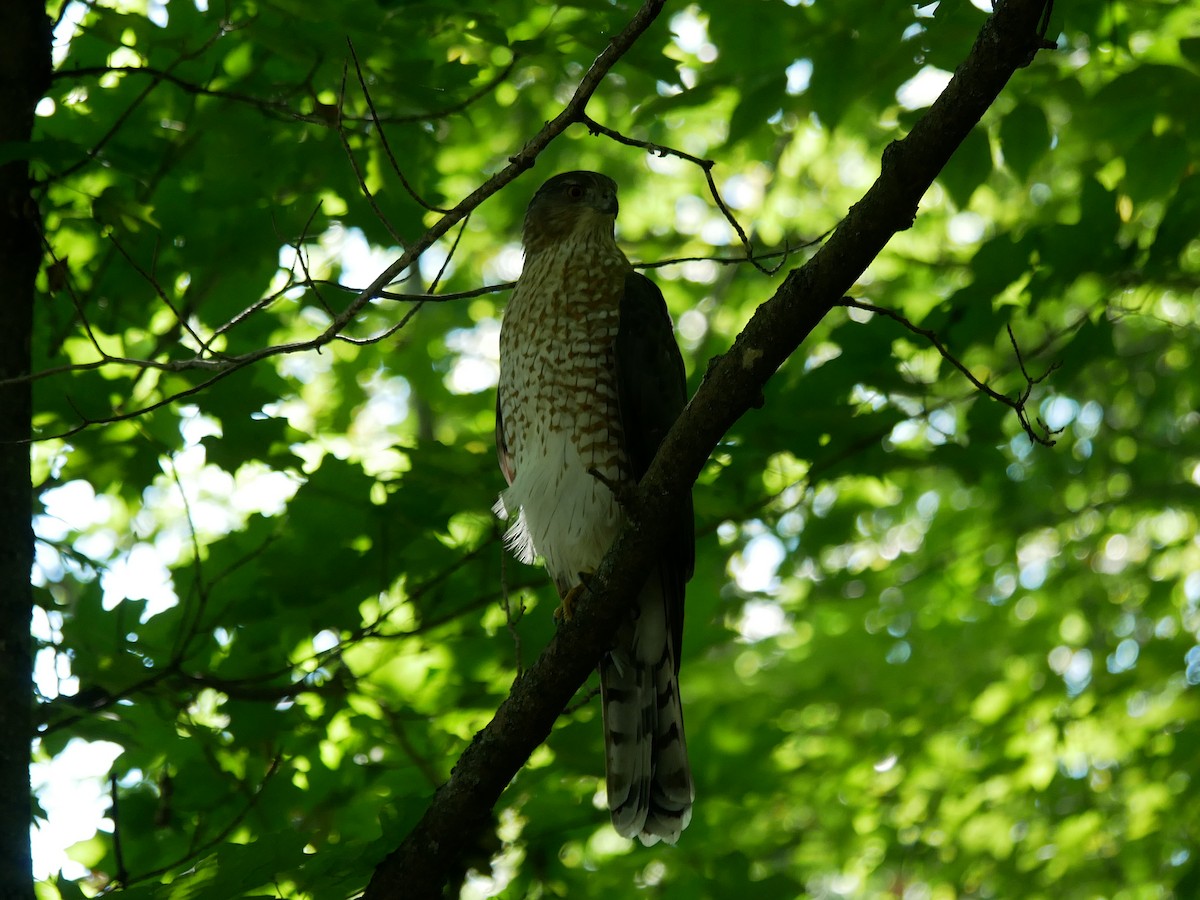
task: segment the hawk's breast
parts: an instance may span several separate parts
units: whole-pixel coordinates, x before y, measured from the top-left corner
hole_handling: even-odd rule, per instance
[[[608,485],[629,476],[623,451],[614,348],[619,325],[619,308],[629,263],[612,240],[590,239],[586,234],[579,240],[565,240],[529,257],[505,315],[501,341],[500,404],[506,444],[514,460],[515,478],[500,500],[509,515],[518,519],[507,539],[527,561],[541,554],[561,591],[577,583],[579,573],[593,571],[615,537],[620,525],[620,509]]]

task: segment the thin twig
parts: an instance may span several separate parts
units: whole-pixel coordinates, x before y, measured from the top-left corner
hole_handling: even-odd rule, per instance
[[[126,879],[122,887],[157,878],[183,865],[200,854],[223,843],[226,839],[245,819],[256,806],[267,786],[280,768],[282,756],[274,756],[271,761],[259,784],[248,797],[244,806],[217,834],[207,840],[194,843],[187,853],[170,863]],[[245,789],[245,781],[239,781],[239,786]],[[198,833],[192,839],[198,839]]]
[[[631,138],[616,130],[602,125],[581,111],[578,120],[594,134],[601,134],[624,145],[643,149],[659,157],[672,156],[682,159],[699,167],[705,175],[711,196],[724,217],[735,231],[746,251],[746,259],[764,274],[773,275],[785,265],[787,260],[787,252],[774,268],[768,269],[757,262],[758,258],[754,252],[752,242],[733,213],[724,201],[712,175],[712,171],[715,166],[715,160],[698,157],[671,147]]]
[[[790,245],[787,249],[761,253],[751,259],[745,256],[731,257],[709,256],[676,257],[654,262],[635,262],[631,264],[634,269],[653,270],[690,262],[710,262],[723,266],[738,265],[771,259],[785,259],[798,250],[818,244],[827,236],[827,232],[817,238]],[[516,286],[516,282],[504,282],[463,291],[440,294],[407,294],[384,290],[379,292],[379,298],[407,302],[424,302],[439,303],[476,297],[511,290]],[[334,284],[344,290],[357,291],[357,289]],[[773,267],[769,270],[773,273],[777,269]]]
[[[112,878],[112,883],[121,886],[126,886],[128,882],[128,871],[125,863],[122,844],[118,778],[115,769],[110,774],[109,780],[110,794],[110,804],[109,817],[112,821],[113,825],[112,837],[115,868]]]
[[[149,76],[157,81],[168,82],[190,94],[206,96],[247,105],[283,121],[294,121],[330,128],[332,123],[323,112],[300,113],[282,101],[274,101],[231,90],[212,88],[188,80],[171,72],[173,65],[168,70],[150,66],[84,66],[58,70],[51,74],[52,80],[93,78],[111,74]],[[519,59],[515,57],[490,80],[462,100],[443,108],[415,114],[387,116],[346,116],[345,121],[354,123],[415,124],[446,118],[461,112],[493,91],[509,77]]]
[[[366,338],[355,338],[344,335],[339,335],[339,340],[356,345],[364,345],[376,343],[387,338],[403,329],[416,314],[423,305],[423,301],[419,301],[408,310],[399,322],[379,334]],[[435,289],[443,276],[459,245],[469,219],[469,214],[462,222],[451,248],[439,269],[431,285],[431,289]]]
[[[941,357],[952,365],[979,391],[1014,410],[1023,429],[1032,440],[1045,446],[1052,446],[1057,442],[1052,438],[1062,430],[1051,430],[1038,419],[1038,424],[1044,433],[1038,434],[1029,421],[1026,405],[1034,385],[1041,382],[1059,367],[1059,363],[1052,364],[1043,375],[1035,379],[1028,375],[1010,328],[1008,333],[1013,344],[1022,373],[1026,381],[1026,387],[1014,399],[993,389],[976,377],[967,366],[954,356],[945,346],[934,331],[920,327],[901,314],[889,309],[848,297],[844,297],[839,305],[859,309],[889,318],[897,322],[913,333],[925,338],[937,351]]]
[[[257,301],[214,330],[212,337],[214,338],[230,330],[260,310],[272,304],[287,292],[302,284],[295,281],[295,269],[297,262],[293,261],[288,283],[276,291]],[[319,201],[307,219],[301,232],[294,242],[288,242],[293,249],[298,260],[312,224],[316,217],[322,211],[323,201]]]
[[[518,600],[517,612],[513,612],[507,577],[507,565],[508,555],[501,551],[500,558],[500,584],[503,609],[505,613],[506,627],[513,640],[516,676],[519,680],[524,671],[521,636],[517,628],[517,624],[524,616],[526,609],[523,599]]]
[[[180,325],[195,342],[198,347],[205,348],[205,343],[186,320],[157,280],[156,276],[151,272],[146,271],[137,261],[123,246],[114,235],[110,233],[109,238],[110,242],[131,267],[152,287],[159,298],[171,311]]]
[[[166,455],[163,462],[169,469],[169,474],[179,494],[189,535],[193,557],[192,565],[193,585],[197,602],[194,608],[185,610],[172,655],[172,665],[181,665],[187,654],[188,647],[200,630],[202,621],[209,599],[209,588],[205,581],[203,567],[203,557],[199,537],[188,496],[174,459],[174,455]]]
[[[383,147],[395,173],[410,196],[420,205],[430,211],[445,214],[447,210],[429,203],[422,198],[412,186],[404,174],[399,165],[384,131],[361,67],[353,42],[347,37],[347,42],[354,64],[359,83]],[[397,243],[403,245],[402,241],[397,238]]]
[[[586,692],[576,700],[566,706],[563,710],[563,715],[568,716],[573,715],[573,713],[586,706],[600,693],[600,687],[598,685],[590,687]]]
[[[316,298],[318,303],[331,319],[335,316],[333,309],[324,297],[313,278],[309,269],[309,256],[306,245],[298,244],[296,248],[296,263],[300,268],[304,276],[302,284],[308,288]]]
[[[373,194],[368,186],[349,142],[343,122],[347,67],[344,63],[337,110],[337,133],[357,180],[359,188],[379,222],[383,225],[397,246],[401,246],[405,243],[388,218],[379,207]],[[360,83],[366,91],[360,70],[358,74]],[[357,70],[358,61],[356,56],[354,61]],[[353,47],[351,43],[351,52],[353,55]],[[367,103],[371,105],[369,97]]]
[[[424,115],[400,116],[383,117],[380,121],[389,124],[414,123],[421,122],[448,117],[464,111],[476,102],[495,90],[499,85],[505,82],[514,69],[520,57],[514,53],[513,57],[507,65],[497,73],[495,77],[482,85],[475,91],[459,102]]]
[[[77,315],[92,346],[101,357],[100,364],[113,358],[101,346],[84,311],[82,300],[77,292],[70,276],[70,270],[65,260],[58,257],[49,241],[43,236],[42,240],[43,246],[53,265],[61,268],[64,276],[63,284],[69,295]],[[64,371],[71,371],[73,366],[58,367]],[[0,381],[0,385],[5,385],[8,381]],[[29,376],[31,381],[39,376]]]
[[[423,302],[438,303],[470,298],[510,290],[515,287],[516,282],[507,282],[463,291],[440,294],[406,294],[389,291],[380,291],[380,298],[408,302]]]
[[[119,114],[111,126],[87,152],[84,157],[61,171],[48,176],[45,182],[61,181],[83,168],[93,161],[108,142],[113,139],[144,100],[169,76],[171,71],[184,62],[200,56],[215,44],[227,31],[223,28],[219,28],[194,51],[184,52],[171,63],[166,70],[157,71],[152,77],[151,83]]]

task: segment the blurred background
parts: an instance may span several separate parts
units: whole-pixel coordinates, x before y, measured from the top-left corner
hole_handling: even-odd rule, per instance
[[[48,233],[35,336],[38,701],[36,862],[40,897],[351,897],[415,822],[462,750],[552,634],[556,597],[543,571],[506,558],[490,508],[503,484],[492,443],[500,314],[521,267],[520,218],[536,186],[562,169],[601,170],[620,183],[619,241],[665,292],[695,390],[707,364],[875,180],[883,147],[906,133],[969,53],[987,4],[729,0],[670,5],[599,86],[587,114],[627,137],[710,159],[719,192],[771,274],[755,269],[697,165],[570,127],[524,175],[485,202],[321,348],[314,343],[363,288],[558,113],[595,57],[637,10],[627,2],[331,0],[73,0],[53,5],[55,78],[39,112],[34,165]],[[688,597],[681,682],[697,789],[695,818],[677,847],[642,848],[614,835],[605,812],[602,743],[594,678],[505,793],[462,889],[463,897],[876,898],[1185,898],[1199,895],[1200,660],[1200,421],[1196,356],[1200,350],[1200,2],[1079,2],[1056,6],[1048,34],[1059,44],[1017,74],[923,200],[918,217],[864,273],[852,296],[896,315],[835,309],[767,386],[765,405],[736,423],[696,484],[697,566]],[[1029,423],[969,382],[951,360],[1025,408]],[[421,304],[402,295],[473,293]]]

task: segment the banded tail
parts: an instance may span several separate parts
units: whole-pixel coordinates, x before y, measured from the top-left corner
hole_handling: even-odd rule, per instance
[[[640,596],[637,615],[619,630],[616,645],[601,661],[600,677],[605,735],[608,802],[614,828],[625,837],[638,837],[647,847],[661,840],[674,844],[691,819],[694,787],[687,754],[681,703],[678,686],[678,656],[660,578],[652,575]]]

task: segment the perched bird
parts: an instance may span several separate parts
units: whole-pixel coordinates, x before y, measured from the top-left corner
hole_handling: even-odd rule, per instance
[[[541,555],[563,601],[560,613],[569,617],[570,606],[617,536],[624,516],[617,494],[643,477],[660,443],[687,402],[685,371],[662,294],[648,278],[634,270],[614,240],[618,188],[612,178],[578,170],[551,177],[534,195],[523,222],[524,267],[504,316],[501,336],[496,435],[500,466],[509,485],[495,506],[497,514],[512,521],[505,540],[524,563]],[[607,795],[615,830],[650,845],[661,839],[673,844],[690,821],[694,790],[687,754],[678,682],[685,586],[695,563],[691,497],[672,528],[668,545],[599,666],[606,749]]]

